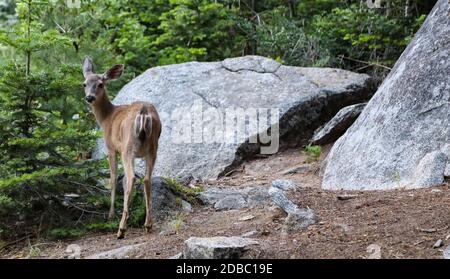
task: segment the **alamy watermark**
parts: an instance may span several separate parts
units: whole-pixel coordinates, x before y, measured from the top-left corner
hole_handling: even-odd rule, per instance
[[[247,108],[233,107],[221,109],[210,105],[205,108],[202,100],[196,100],[192,106],[188,107],[179,107],[174,110],[171,115],[171,140],[173,144],[239,144],[247,141],[253,144],[260,144],[260,154],[275,154],[279,148],[279,127],[280,109],[276,108]]]

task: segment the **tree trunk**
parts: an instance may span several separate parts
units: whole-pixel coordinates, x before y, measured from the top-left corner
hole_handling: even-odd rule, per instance
[[[31,1],[33,0],[28,0],[27,4],[28,8],[27,21],[27,36],[29,40],[31,36],[31,8],[32,4]],[[26,52],[26,75],[27,77],[30,73],[31,63],[31,51],[29,48]]]
[[[289,10],[290,18],[292,18],[296,17],[296,12],[297,0],[289,0],[288,4]]]

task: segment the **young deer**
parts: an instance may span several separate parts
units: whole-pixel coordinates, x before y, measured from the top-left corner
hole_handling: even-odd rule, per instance
[[[135,102],[129,105],[116,106],[111,103],[107,95],[106,86],[109,81],[116,80],[121,76],[124,69],[124,65],[115,65],[106,72],[100,75],[94,73],[93,64],[91,58],[85,58],[82,67],[83,73],[85,80],[83,85],[85,89],[85,100],[91,106],[97,121],[104,132],[104,137],[108,153],[108,157],[110,169],[111,203],[109,218],[113,217],[115,212],[114,208],[117,174],[117,167],[116,154],[120,153],[125,172],[126,186],[124,182],[124,200],[123,211],[117,236],[119,240],[124,237],[127,227],[127,222],[129,215],[129,211],[130,201],[135,180],[134,163],[134,158],[144,158],[146,161],[146,171],[144,181],[144,186],[146,210],[145,228],[148,233],[151,229],[152,225],[151,208],[151,177],[157,154],[158,142],[161,131],[161,124],[158,113],[155,108],[151,103],[143,102]]]

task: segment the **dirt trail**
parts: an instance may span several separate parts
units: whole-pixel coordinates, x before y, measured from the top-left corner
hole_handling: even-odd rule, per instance
[[[250,209],[219,211],[199,206],[190,214],[183,219],[184,225],[176,232],[160,234],[162,228],[157,228],[147,236],[142,229],[131,229],[124,240],[116,241],[114,233],[88,235],[79,239],[53,242],[46,240],[31,240],[32,250],[29,245],[21,243],[2,252],[1,257],[20,258],[31,256],[45,258],[64,258],[69,255],[64,251],[69,244],[80,245],[82,257],[132,244],[145,243],[128,256],[135,258],[167,258],[180,252],[186,239],[192,236],[202,237],[221,236],[237,236],[253,231],[257,231],[253,237],[261,244],[247,256],[261,258],[366,258],[371,255],[366,249],[373,244],[380,248],[381,258],[442,258],[442,250],[450,244],[450,192],[448,183],[431,189],[386,191],[380,192],[330,192],[321,190],[319,172],[320,161],[312,161],[311,157],[297,149],[291,149],[270,157],[258,159],[246,163],[243,168],[222,179],[205,183],[205,187],[222,186],[244,186],[269,185],[273,179],[281,178],[295,181],[300,186],[288,192],[288,196],[300,207],[308,207],[314,210],[319,221],[298,234],[282,235],[281,230],[285,215],[269,205],[261,205]],[[438,248],[432,247],[439,238],[443,241],[443,246]],[[296,168],[298,172],[294,174],[284,174],[287,170]],[[342,195],[350,194],[349,200],[341,200]],[[241,221],[242,216],[254,216],[249,220]]]

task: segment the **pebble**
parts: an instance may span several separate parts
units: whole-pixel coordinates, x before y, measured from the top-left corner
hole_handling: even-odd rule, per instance
[[[435,244],[434,243],[433,248],[439,248],[443,246],[443,242],[442,239],[438,239],[440,240],[437,240]]]

